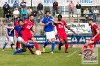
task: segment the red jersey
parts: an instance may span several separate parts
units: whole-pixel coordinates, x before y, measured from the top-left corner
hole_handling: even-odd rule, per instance
[[[99,29],[97,25],[95,23],[91,26],[92,36],[95,36],[97,34],[96,30]],[[100,34],[99,35],[100,37]]]
[[[23,22],[25,23],[23,27],[22,26],[22,30],[25,34],[26,33],[30,32],[30,30],[34,25],[35,24],[28,19],[27,19]]]
[[[65,30],[66,22],[63,20],[59,21],[63,23],[61,24],[55,24],[57,31],[58,34],[65,34],[66,33]]]
[[[19,23],[18,22],[14,22],[14,26],[19,26]]]

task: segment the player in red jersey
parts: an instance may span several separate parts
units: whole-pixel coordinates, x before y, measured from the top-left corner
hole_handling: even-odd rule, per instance
[[[85,49],[89,46],[92,52],[94,52],[94,49],[93,44],[94,44],[100,40],[100,31],[98,27],[93,21],[93,19],[89,19],[88,22],[91,27],[92,35],[92,36],[86,43],[86,45],[85,43],[80,54],[81,54],[85,51],[83,50],[87,50]]]
[[[24,44],[27,44],[27,47],[29,45],[26,43],[28,43],[28,40],[32,40],[34,43],[34,47],[35,45],[36,50],[40,50],[39,49],[38,43],[37,43],[35,38],[33,37],[32,30],[33,32],[35,31],[31,28],[34,26],[34,23],[32,22],[34,18],[35,17],[31,14],[29,17],[29,19],[26,19],[24,22],[24,24],[20,33],[21,33],[21,35],[24,40]]]
[[[19,22],[20,18],[21,17],[18,17],[16,22],[14,22],[14,26],[19,26],[18,20]],[[16,50],[20,49],[20,42],[17,41],[16,46]],[[18,34],[16,30],[15,32],[14,30],[16,38],[18,38]]]
[[[68,30],[71,30],[75,35],[75,32],[71,29],[70,29],[69,25],[68,27],[66,23],[63,19],[62,21],[62,15],[58,15],[58,20],[56,21],[54,21],[57,31],[57,34],[60,41],[59,47],[59,51],[61,47],[64,43],[65,45],[65,53],[68,53],[68,38],[65,30],[65,26]]]

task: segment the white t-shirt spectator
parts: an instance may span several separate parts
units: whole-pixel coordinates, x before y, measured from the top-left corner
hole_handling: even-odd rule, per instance
[[[95,9],[97,10],[94,10],[94,14],[99,14],[99,10]]]
[[[17,8],[13,11],[14,18],[17,18],[18,17],[20,13]]]
[[[89,10],[84,10],[84,12],[83,12],[85,15],[85,17],[88,17],[89,13]]]

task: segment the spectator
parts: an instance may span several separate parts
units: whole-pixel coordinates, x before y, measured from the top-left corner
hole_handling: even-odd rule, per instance
[[[22,9],[21,12],[22,19],[25,20],[27,15],[27,10],[26,9]]]
[[[94,14],[92,10],[91,9],[89,15],[90,13],[90,19],[93,19],[93,16]]]
[[[14,22],[16,22],[18,17],[20,13],[18,10],[18,8],[15,8],[13,12],[14,20]]]
[[[77,10],[77,14],[80,15],[81,15],[81,5],[78,1],[76,5]]]
[[[37,7],[38,15],[39,13],[40,21],[43,17],[43,4],[40,2]]]
[[[72,16],[73,18],[74,10],[74,5],[73,1],[70,1],[69,8],[69,13],[73,15]]]
[[[9,4],[6,2],[5,3],[3,6],[3,10],[4,12],[3,17],[5,17],[7,12],[10,8]]]
[[[93,12],[94,14],[94,22],[97,22],[98,21],[98,17],[99,11],[97,8],[98,7],[96,7]]]
[[[34,8],[32,12],[32,13],[34,16],[34,22],[35,26],[37,22],[37,17],[36,19],[38,12],[37,13],[36,8]]]
[[[85,15],[86,21],[87,23],[88,21],[89,16],[87,15],[89,15],[89,11],[88,8],[86,8],[83,13]]]
[[[19,5],[16,0],[15,1],[13,5],[14,10],[15,9],[19,7]]]
[[[26,2],[23,0],[22,1],[20,4],[21,8],[24,9],[26,8]]]
[[[28,6],[27,12],[28,16],[32,13],[32,9],[29,7]]]
[[[58,14],[58,2],[55,0],[53,3],[53,16],[55,16],[55,14]]]
[[[8,11],[6,13],[7,22],[11,21],[10,20],[11,15],[12,15],[10,10],[8,8]]]

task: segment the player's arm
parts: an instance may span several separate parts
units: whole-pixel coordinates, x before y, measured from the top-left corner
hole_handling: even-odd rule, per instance
[[[69,30],[73,32],[75,34],[76,34],[75,31],[73,31],[70,27],[66,25],[65,27]]]
[[[45,26],[45,24],[41,22],[39,22],[39,25],[44,26]]]

